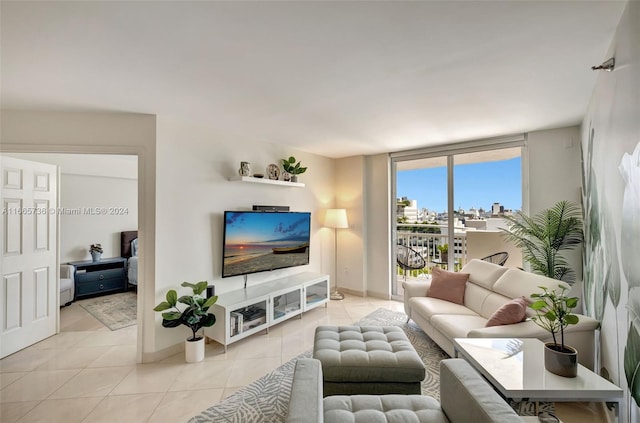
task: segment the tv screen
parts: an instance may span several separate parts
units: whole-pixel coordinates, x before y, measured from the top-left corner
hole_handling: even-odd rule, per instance
[[[309,264],[310,212],[273,212],[251,211],[224,211],[224,231],[222,277],[228,277]]]

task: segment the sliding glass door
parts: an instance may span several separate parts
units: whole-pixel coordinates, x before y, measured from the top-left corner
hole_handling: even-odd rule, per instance
[[[522,187],[523,183],[521,158],[524,145],[524,136],[515,140],[509,139],[502,143],[491,142],[484,146],[462,144],[451,150],[422,151],[392,155],[394,209],[391,214],[394,221],[392,238],[394,245],[393,266],[396,270],[391,290],[393,296],[402,297],[402,281],[412,279],[429,278],[433,267],[437,266],[449,270],[458,271],[470,258],[480,258],[491,253],[509,249],[502,241],[499,228],[505,226],[502,216],[523,209]],[[402,263],[413,256],[413,263]]]

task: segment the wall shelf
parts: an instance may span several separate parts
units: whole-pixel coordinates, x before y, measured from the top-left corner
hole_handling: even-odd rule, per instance
[[[278,180],[274,180],[262,178],[257,178],[249,176],[239,176],[229,179],[232,181],[237,181],[250,183],[254,183],[274,185],[290,187],[305,187],[305,183],[294,182],[290,182]]]

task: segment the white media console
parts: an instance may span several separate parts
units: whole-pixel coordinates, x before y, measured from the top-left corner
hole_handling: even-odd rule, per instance
[[[221,294],[210,310],[216,317],[216,324],[204,330],[205,336],[223,345],[226,353],[229,344],[245,338],[263,330],[268,331],[269,327],[321,305],[325,305],[329,300],[330,280],[328,275],[309,272],[304,272],[245,288]]]

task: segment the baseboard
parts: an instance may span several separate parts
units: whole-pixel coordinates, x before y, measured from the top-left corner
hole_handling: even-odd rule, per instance
[[[346,288],[340,287],[339,289],[338,287],[338,291],[352,295],[362,297],[366,297],[367,295],[367,293],[366,292],[354,290]]]
[[[150,363],[157,362],[184,351],[184,342],[182,342],[166,348],[162,350],[149,353],[143,353],[142,358],[142,363]]]
[[[387,293],[380,293],[371,291],[367,291],[367,296],[384,300],[391,300],[391,296]]]

